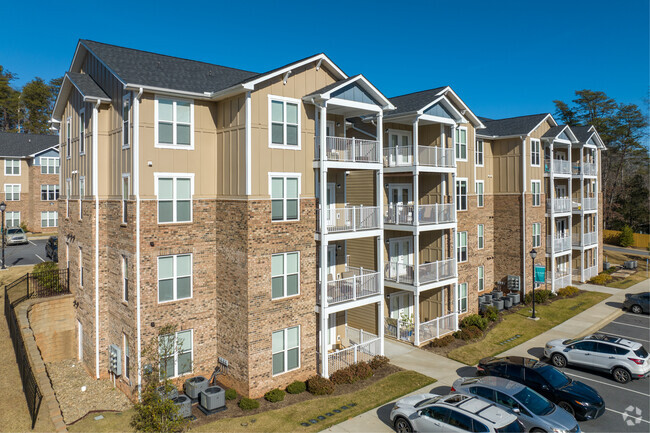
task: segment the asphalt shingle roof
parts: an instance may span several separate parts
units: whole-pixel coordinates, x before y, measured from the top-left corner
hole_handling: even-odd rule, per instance
[[[486,128],[479,131],[479,135],[492,136],[509,136],[514,135],[527,134],[533,130],[549,113],[542,113],[540,114],[530,115],[494,120],[481,119]]]
[[[542,137],[543,138],[554,138],[558,136],[566,127],[566,125],[558,125],[550,128]]]
[[[590,132],[591,126],[589,125],[587,126],[571,126],[571,130],[573,131],[576,136],[576,137],[581,143],[585,143],[589,139],[593,132]]]
[[[26,134],[19,133],[0,132],[0,157],[25,157],[49,148],[58,144],[60,138],[56,135]]]
[[[437,94],[448,86],[444,86],[436,88],[403,95],[389,98],[389,101],[397,108],[387,115],[393,116],[399,114],[413,112],[421,109],[430,103],[438,97]]]
[[[110,100],[108,96],[90,76],[86,74],[71,72],[66,72],[70,80],[79,90],[83,96],[94,98],[104,98]]]

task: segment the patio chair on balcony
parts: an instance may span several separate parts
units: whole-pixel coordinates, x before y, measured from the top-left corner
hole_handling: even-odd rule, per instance
[[[434,207],[430,206],[428,206],[424,208],[425,209],[420,208],[420,216],[419,221],[422,222],[429,222],[434,221]]]

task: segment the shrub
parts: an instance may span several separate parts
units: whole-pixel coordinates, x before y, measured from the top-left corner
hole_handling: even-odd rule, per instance
[[[353,371],[356,377],[361,380],[365,380],[373,376],[373,372],[371,368],[368,363],[364,362],[359,362],[354,364],[350,367]]]
[[[42,262],[36,265],[35,265],[32,272],[34,273],[45,272],[52,272],[58,269],[58,264],[53,262]]]
[[[260,404],[257,400],[252,399],[244,397],[239,401],[238,405],[241,409],[246,411],[247,410],[251,410],[259,408]]]
[[[308,379],[307,384],[307,390],[311,393],[315,395],[323,395],[332,394],[335,388],[335,387],[331,380],[324,378],[320,376],[316,375]]]
[[[376,355],[370,360],[369,365],[373,370],[378,370],[383,368],[387,366],[389,362],[389,358],[380,355]]]
[[[264,398],[268,401],[273,403],[281,401],[283,401],[285,396],[285,391],[277,388],[267,392],[264,396]]]
[[[431,347],[444,347],[450,344],[454,341],[454,337],[452,334],[448,334],[440,338],[434,339],[430,344]]]
[[[360,379],[355,373],[352,365],[347,367],[343,368],[336,371],[330,375],[330,379],[332,383],[337,385],[346,384],[350,384],[354,383]]]
[[[589,280],[589,283],[599,285],[604,285],[611,281],[613,277],[610,275],[606,273],[600,273],[600,274],[594,277]]]
[[[26,233],[28,232],[28,228],[25,222],[21,222],[20,224],[20,228]]]
[[[495,322],[498,318],[498,311],[497,307],[491,306],[489,306],[483,313],[483,317],[490,321]]]
[[[478,327],[474,326],[468,326],[470,327],[463,328],[459,331],[453,334],[455,337],[464,341],[467,341],[479,338],[484,334]]]
[[[225,393],[225,399],[228,400],[235,400],[237,397],[237,392],[233,389],[227,389]]]
[[[619,245],[623,247],[628,247],[632,245],[633,245],[634,241],[633,235],[633,231],[631,227],[627,225],[625,225],[622,230],[619,239]]]
[[[489,320],[477,314],[471,314],[462,319],[460,325],[461,328],[467,328],[465,327],[475,326],[482,330],[486,329]]]
[[[579,293],[579,289],[577,287],[573,286],[568,286],[561,289],[559,289],[557,294],[562,297],[566,297],[575,295]]]
[[[550,298],[556,296],[550,290],[540,289],[535,289],[535,302],[539,304],[544,303]],[[526,294],[525,299],[525,304],[532,304],[532,290]]]
[[[291,394],[299,394],[305,391],[306,391],[306,386],[305,382],[299,381],[295,381],[293,382],[287,386],[286,391]]]

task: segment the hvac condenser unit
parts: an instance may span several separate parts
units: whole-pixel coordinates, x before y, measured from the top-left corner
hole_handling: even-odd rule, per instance
[[[188,418],[192,416],[191,408],[192,406],[192,402],[190,398],[183,394],[181,394],[171,400],[177,406],[178,410],[178,416],[181,418]]]
[[[178,391],[175,387],[170,385],[169,389],[165,393],[165,385],[163,385],[157,388],[158,395],[159,394],[164,400],[164,398],[173,399],[177,397],[178,397]]]
[[[225,391],[223,388],[216,386],[212,386],[207,388],[200,393],[200,407],[210,412],[219,410],[223,408],[225,409]]]
[[[196,401],[199,397],[200,392],[205,390],[209,386],[208,379],[202,376],[198,376],[189,379],[185,381],[184,386],[184,390],[186,395],[194,401]]]

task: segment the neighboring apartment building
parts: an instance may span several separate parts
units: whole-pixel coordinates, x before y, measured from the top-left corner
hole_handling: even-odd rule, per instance
[[[6,204],[5,221],[7,227],[15,227],[26,226],[27,231],[49,233],[57,231],[58,219],[59,177],[59,165],[58,136],[53,135],[28,134],[0,132],[0,157],[3,161],[3,169],[1,177],[4,194],[2,200]]]
[[[541,194],[557,182],[550,171],[548,183],[540,162],[528,171],[528,146],[536,137],[552,148],[555,140],[543,135],[556,126],[550,114],[509,133],[508,120],[490,121],[477,117],[449,86],[388,99],[361,75],[349,77],[322,53],[261,74],[82,40],[67,71],[52,116],[61,133],[60,266],[70,266],[70,285],[77,302],[78,356],[91,374],[99,378],[108,375],[108,345],[120,346],[124,373],[117,383],[128,393],[137,391],[140,370],[147,362],[141,351],[165,324],[175,324],[183,346],[169,363],[174,377],[202,374],[209,376],[217,365],[225,372],[219,379],[243,394],[254,397],[317,373],[326,376],[342,366],[383,352],[384,337],[400,338],[418,345],[457,328],[459,315],[476,312],[478,291],[491,290],[508,275],[531,276],[521,255],[533,247],[533,222],[541,224],[534,246],[542,240],[548,225]],[[570,144],[581,157],[586,155],[577,139],[596,140],[587,130]],[[575,218],[586,228],[585,208],[578,208]],[[574,255],[587,256],[586,247],[581,244]],[[528,187],[531,179],[539,180],[533,195]]]

